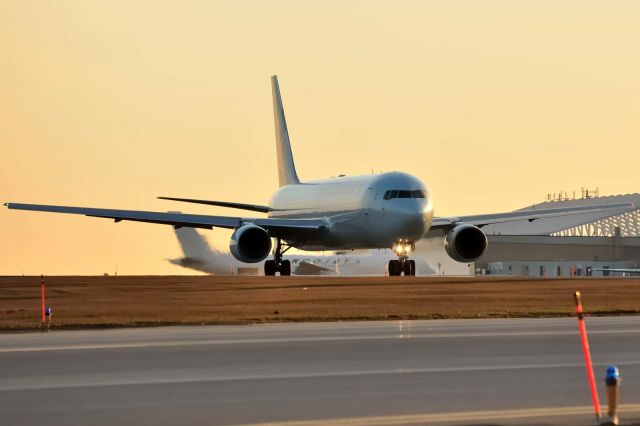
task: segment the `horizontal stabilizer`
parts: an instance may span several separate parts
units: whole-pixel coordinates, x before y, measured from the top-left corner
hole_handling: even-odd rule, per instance
[[[202,204],[222,207],[238,209],[258,212],[267,213],[273,210],[268,206],[249,204],[230,202],[210,200],[204,200],[183,198],[167,197],[158,197],[158,199],[168,200],[191,203]]]

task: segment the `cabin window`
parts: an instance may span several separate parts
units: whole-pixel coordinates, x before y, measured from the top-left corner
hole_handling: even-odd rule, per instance
[[[425,191],[421,190],[389,190],[384,193],[383,199],[388,200],[396,198],[426,198]]]
[[[383,200],[388,200],[390,199],[397,198],[398,190],[389,190],[387,191],[386,191],[383,198],[385,199]]]

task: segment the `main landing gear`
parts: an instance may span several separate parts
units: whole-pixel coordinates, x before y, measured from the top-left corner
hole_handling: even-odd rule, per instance
[[[277,238],[276,247],[274,253],[274,260],[269,260],[265,261],[264,268],[264,272],[266,276],[271,276],[276,275],[276,272],[279,272],[281,276],[291,276],[291,264],[289,260],[283,260],[282,258],[283,254],[291,248],[291,246],[287,246],[283,249],[284,244],[282,243],[280,238]]]
[[[415,243],[404,240],[398,240],[393,247],[394,252],[398,255],[398,259],[389,260],[388,269],[389,276],[399,276],[403,274],[406,276],[415,276],[416,271],[415,260],[409,259],[408,256],[415,248]]]

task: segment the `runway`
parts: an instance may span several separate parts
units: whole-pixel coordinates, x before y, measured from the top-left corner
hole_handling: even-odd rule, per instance
[[[512,319],[280,324],[241,326],[144,328],[0,335],[0,401],[2,424],[21,425],[47,424],[84,425],[228,425],[251,424],[323,425],[496,424],[559,424],[590,424],[594,421],[575,318],[556,319]],[[640,317],[587,318],[587,325],[603,409],[605,404],[603,379],[606,365],[617,364],[622,372],[622,419],[628,424],[640,423]]]

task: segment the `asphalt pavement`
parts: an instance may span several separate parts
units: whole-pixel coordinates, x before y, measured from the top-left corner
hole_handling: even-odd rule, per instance
[[[0,334],[0,425],[237,425],[241,424],[332,425],[388,425],[441,424],[487,425],[518,424],[595,424],[576,319],[514,319],[274,324],[243,326],[172,327]],[[607,364],[619,365],[623,379],[621,388],[622,424],[640,424],[640,317],[587,318],[587,327],[603,411],[606,411],[604,375]]]

